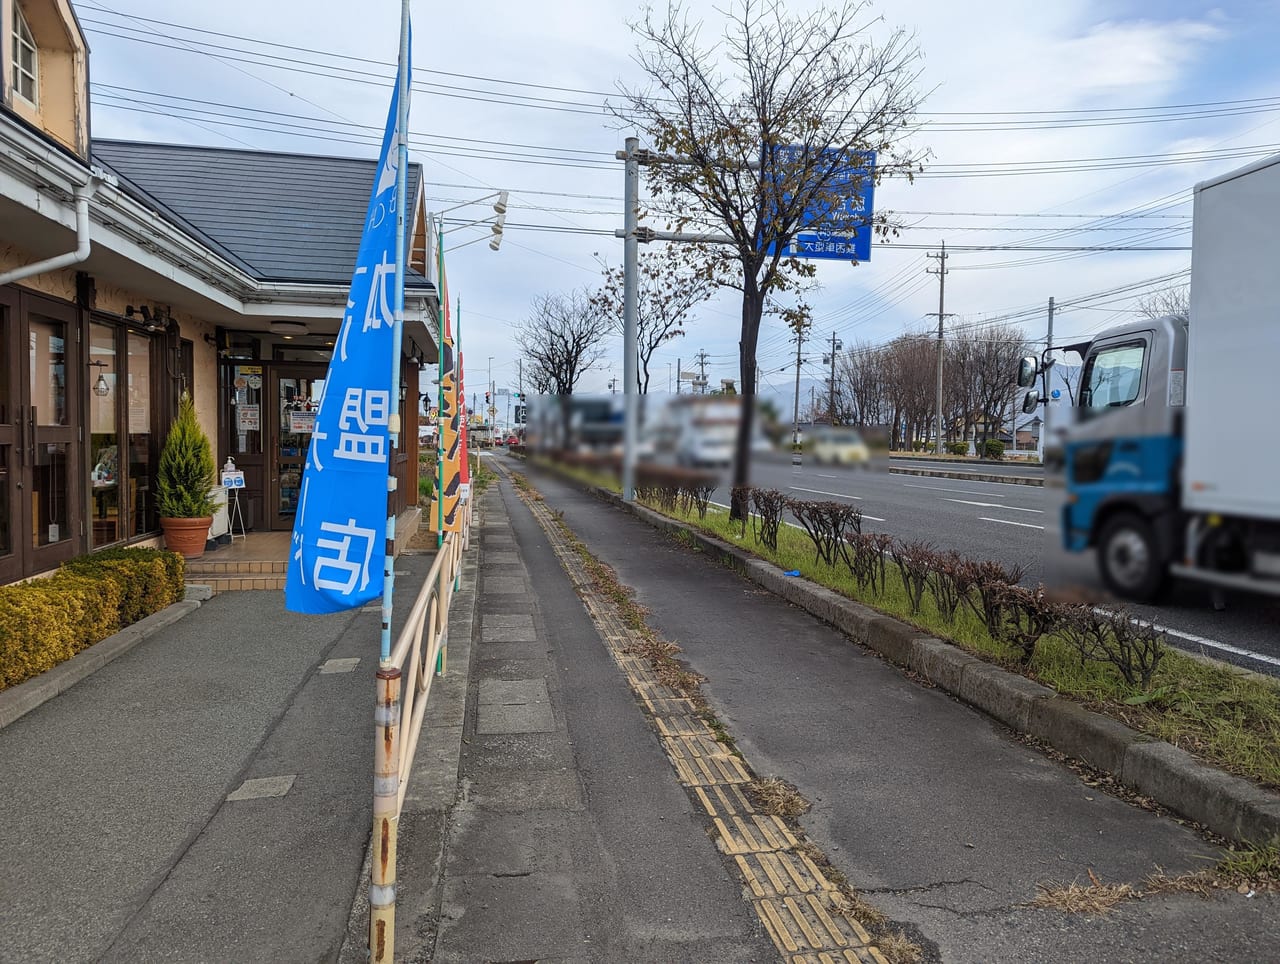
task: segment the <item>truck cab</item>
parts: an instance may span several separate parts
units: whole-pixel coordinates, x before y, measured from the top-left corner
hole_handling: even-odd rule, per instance
[[[1100,577],[1113,593],[1144,601],[1156,596],[1171,575],[1196,581],[1215,589],[1215,605],[1221,605],[1221,589],[1234,589],[1280,596],[1280,437],[1270,392],[1280,365],[1280,337],[1272,279],[1280,259],[1280,234],[1274,227],[1280,207],[1280,159],[1280,154],[1195,186],[1189,319],[1140,320],[1110,329],[1086,343],[1059,348],[1078,352],[1084,358],[1072,425],[1063,438],[1065,503],[1061,511],[1062,542],[1069,552],[1095,548]],[[1022,362],[1017,381],[1026,389],[1050,364],[1030,357]],[[1040,397],[1032,390],[1024,401],[1024,411],[1034,411]]]
[[[1187,322],[1176,318],[1139,321],[1113,328],[1086,345],[1070,346],[1083,356],[1074,425],[1067,431],[1063,446],[1066,499],[1060,522],[1064,548],[1073,552],[1097,549],[1100,576],[1111,591],[1130,598],[1152,598],[1162,589],[1168,561],[1180,552],[1179,473],[1183,447],[1182,419],[1187,341]]]

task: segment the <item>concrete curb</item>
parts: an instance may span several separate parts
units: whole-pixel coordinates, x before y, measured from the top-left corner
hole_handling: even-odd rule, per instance
[[[1063,753],[1116,776],[1124,784],[1227,839],[1259,844],[1280,842],[1280,795],[1199,761],[1186,752],[1056,694],[1054,690],[978,658],[949,643],[929,637],[911,625],[885,615],[805,579],[785,576],[777,566],[642,506],[624,503],[618,494],[593,486],[584,486],[596,496],[620,506],[661,531],[675,535],[758,584],[830,624],[853,639],[1013,729],[1042,741]]]
[[[103,639],[64,662],[31,679],[0,693],[0,730],[52,699],[153,635],[199,607],[201,602],[189,599],[174,603]]]
[[[895,467],[889,468],[890,474],[897,474],[985,482],[990,482],[1043,487],[1045,481],[1040,477],[1014,476],[983,473],[946,471],[942,470]]]
[[[984,458],[958,458],[933,455],[909,454],[898,452],[892,452],[888,457],[893,460],[958,465],[1000,466],[1009,464],[1028,465],[1039,465],[1043,463],[1015,459],[1003,460],[995,460]]]

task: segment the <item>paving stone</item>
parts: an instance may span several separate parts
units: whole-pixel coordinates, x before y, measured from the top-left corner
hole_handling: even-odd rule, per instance
[[[516,576],[492,576],[486,575],[483,580],[483,594],[523,594],[527,593],[527,586],[523,578]]]
[[[240,801],[285,796],[293,786],[297,774],[289,774],[270,777],[249,779],[244,781],[241,786],[227,797],[227,801]]]

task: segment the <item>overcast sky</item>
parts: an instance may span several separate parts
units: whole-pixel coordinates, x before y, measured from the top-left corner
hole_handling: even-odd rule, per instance
[[[1067,303],[1055,326],[1057,336],[1078,335],[1127,317],[1135,295],[1101,293],[1185,270],[1190,251],[1062,252],[962,250],[963,246],[1190,246],[1190,191],[1194,183],[1280,149],[1280,63],[1276,60],[1280,7],[1275,0],[1240,0],[1217,5],[1189,0],[991,0],[979,5],[929,0],[898,0],[875,7],[889,25],[913,30],[922,55],[923,125],[915,141],[934,153],[926,173],[913,184],[886,181],[877,191],[876,208],[897,211],[908,226],[896,244],[876,245],[869,264],[824,263],[815,299],[815,337],[878,343],[932,324],[939,293],[926,253],[945,239],[952,252],[946,286],[947,325],[972,325],[1012,313],[1032,337],[1042,337],[1047,298]],[[460,296],[469,388],[483,383],[490,355],[496,386],[515,388],[518,363],[511,332],[535,294],[598,284],[601,262],[620,263],[622,167],[613,157],[627,134],[603,110],[604,95],[642,82],[628,25],[638,6],[613,0],[440,4],[416,0],[412,158],[425,164],[430,209],[441,210],[501,188],[512,192],[506,237],[498,254],[477,242],[447,256],[451,290]],[[216,4],[154,0],[73,0],[90,41],[94,136],[363,157],[375,156],[396,57],[399,3],[394,0],[221,0]],[[710,381],[736,376],[737,307],[731,294],[700,309],[686,336],[660,348],[652,369],[654,390],[666,390],[668,368],[706,350]],[[778,322],[767,320],[761,338],[762,392],[784,390],[795,354]],[[620,344],[614,343],[604,366],[584,379],[583,390],[602,390],[622,369]],[[712,2],[697,0],[687,5],[712,34],[722,29]],[[820,376],[821,347],[806,350],[806,375]],[[488,235],[475,227],[448,236],[449,245]],[[484,217],[483,206],[462,209],[452,216]],[[1181,163],[1150,164],[1153,155],[1176,155]]]

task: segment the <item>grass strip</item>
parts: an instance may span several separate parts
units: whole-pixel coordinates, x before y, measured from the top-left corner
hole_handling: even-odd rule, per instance
[[[1135,706],[1125,701],[1141,695],[1108,662],[1084,661],[1066,641],[1050,634],[1041,639],[1029,667],[1020,664],[1016,649],[991,638],[981,621],[963,605],[949,623],[927,593],[919,613],[913,614],[895,564],[889,560],[885,591],[876,594],[858,588],[848,569],[815,561],[813,543],[803,532],[785,525],[780,529],[776,553],[756,541],[751,529],[729,519],[727,510],[712,506],[703,519],[694,511],[663,511],[647,505],[700,531],[837,592],[914,625],[931,636],[947,640],[980,657],[1038,681],[1140,731],[1166,741],[1235,774],[1250,777],[1272,788],[1280,788],[1280,685],[1227,665],[1203,662],[1172,648],[1161,662],[1151,685],[1156,697]]]

